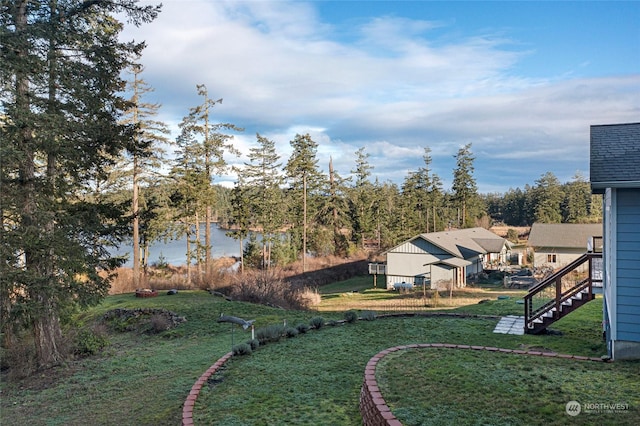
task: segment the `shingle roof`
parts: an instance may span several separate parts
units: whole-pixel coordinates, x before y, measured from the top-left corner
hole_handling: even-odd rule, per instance
[[[627,124],[591,125],[590,156],[590,179],[592,190],[596,192],[602,192],[605,188],[626,187],[640,187],[640,123],[625,123]]]
[[[421,234],[421,237],[435,245],[456,256],[463,259],[475,256],[473,255],[500,252],[506,240],[492,232],[480,227],[472,228]]]
[[[578,248],[582,248],[586,250],[588,239],[593,236],[602,236],[603,230],[602,224],[556,224],[534,223],[529,234],[528,245],[532,247]]]

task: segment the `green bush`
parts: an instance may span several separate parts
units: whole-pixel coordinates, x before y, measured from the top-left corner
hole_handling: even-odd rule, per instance
[[[295,337],[299,334],[298,330],[294,327],[288,327],[285,329],[285,333],[286,337],[290,338]]]
[[[309,329],[309,325],[302,323],[298,324],[297,324],[295,328],[297,329],[300,334],[302,334],[306,333]]]
[[[376,319],[376,312],[374,311],[362,311],[362,319],[368,321],[372,321]]]
[[[245,343],[243,343],[233,346],[232,351],[234,356],[237,355],[250,355],[252,352],[252,348],[249,344]]]
[[[349,323],[355,323],[358,319],[358,315],[356,311],[351,310],[344,313],[344,319]]]
[[[95,329],[82,329],[75,338],[75,345],[74,352],[78,355],[93,355],[99,352],[110,344],[105,332]]]
[[[323,327],[325,322],[323,317],[317,316],[319,317],[315,317],[311,318],[310,323],[311,328],[320,329]]]
[[[263,344],[269,342],[275,342],[279,340],[285,335],[285,326],[281,324],[274,324],[261,328],[256,331],[256,337],[260,344]]]
[[[256,350],[259,347],[260,343],[258,339],[249,339],[251,340],[247,341],[247,344],[249,344],[252,350]]]

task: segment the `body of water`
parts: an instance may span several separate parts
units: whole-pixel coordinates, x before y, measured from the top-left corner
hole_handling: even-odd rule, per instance
[[[186,236],[179,239],[165,242],[161,241],[152,244],[149,249],[149,266],[159,262],[162,256],[163,261],[172,265],[182,265],[186,264],[186,253],[187,249]],[[225,235],[227,231],[219,228],[217,224],[211,224],[211,249],[213,258],[240,256],[240,245],[239,241]],[[120,246],[115,253],[118,255],[128,255],[128,260],[124,266],[133,267],[133,247],[131,242]],[[204,224],[201,230],[201,239],[204,244]],[[192,243],[192,251],[195,246]]]

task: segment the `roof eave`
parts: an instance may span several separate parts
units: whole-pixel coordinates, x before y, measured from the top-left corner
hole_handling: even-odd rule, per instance
[[[630,188],[640,188],[640,180],[634,180],[630,181],[611,181],[595,182],[591,182],[591,189],[593,193],[599,194],[604,193],[607,188],[623,188],[621,189]]]

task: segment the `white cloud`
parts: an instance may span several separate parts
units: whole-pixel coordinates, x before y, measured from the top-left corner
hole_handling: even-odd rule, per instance
[[[376,174],[400,182],[409,170],[422,166],[422,147],[432,147],[433,167],[441,177],[449,177],[453,164],[452,157],[460,146],[471,142],[479,164],[496,168],[503,161],[528,160],[532,172],[518,180],[530,184],[551,166],[572,171],[588,168],[589,124],[636,121],[640,107],[640,75],[574,79],[567,75],[536,78],[515,74],[514,67],[521,59],[535,54],[535,47],[512,39],[503,34],[483,33],[466,38],[434,35],[446,33],[447,23],[399,17],[383,16],[351,23],[349,42],[339,39],[340,29],[321,21],[312,3],[277,1],[168,1],[157,21],[140,29],[127,28],[126,38],[146,39],[149,46],[144,54],[145,78],[157,90],[154,96],[163,104],[162,117],[176,123],[199,101],[194,85],[205,83],[211,96],[225,101],[215,109],[214,117],[248,129],[235,140],[244,154],[255,140],[255,132],[274,140],[284,163],[290,152],[289,142],[296,133],[310,133],[318,143],[322,169],[327,169],[330,155],[338,172],[345,176],[354,165],[356,149],[365,145]],[[486,188],[495,188],[500,182],[487,182]]]

